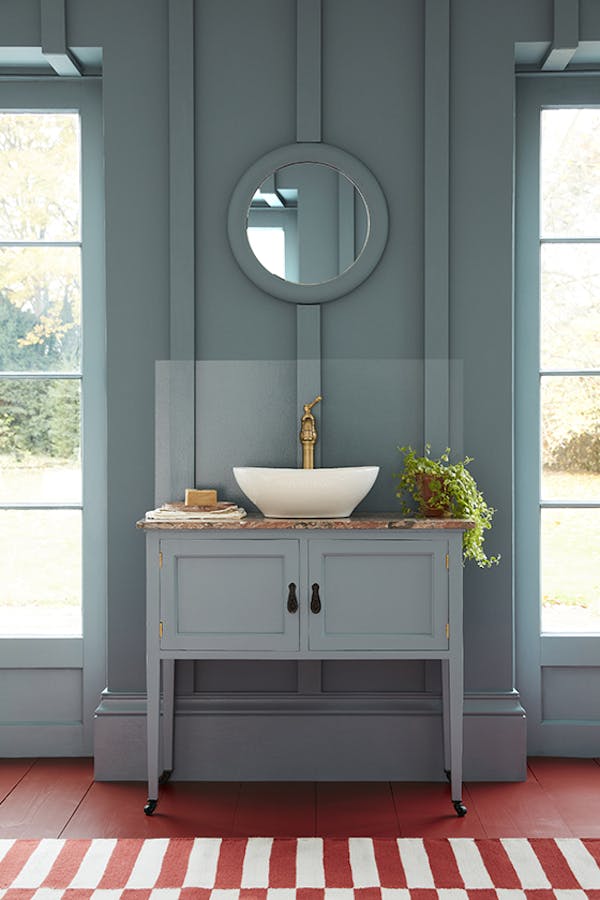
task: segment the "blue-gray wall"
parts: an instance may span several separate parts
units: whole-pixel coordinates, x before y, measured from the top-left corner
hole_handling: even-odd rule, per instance
[[[430,249],[425,246],[425,131],[426,4],[418,2],[323,0],[323,140],[353,153],[374,172],[387,198],[390,220],[387,249],[372,276],[348,296],[322,306],[322,369],[321,444],[323,465],[378,464],[383,470],[363,509],[396,509],[392,476],[398,465],[397,445],[427,440],[422,358],[434,341],[425,331],[424,267]],[[512,217],[514,42],[528,37],[519,34],[519,5],[465,1],[451,3],[450,158],[449,179],[438,179],[450,198],[450,241],[435,258],[447,255],[449,298],[449,342],[453,394],[451,435],[457,450],[477,457],[473,469],[498,515],[489,545],[504,558],[498,570],[465,573],[466,691],[508,695],[514,688],[511,527],[512,511]],[[218,484],[243,503],[229,474],[231,464],[291,464],[295,420],[257,399],[260,426],[266,433],[262,459],[257,459],[247,393],[249,367],[227,385],[214,361],[295,359],[295,307],[256,289],[232,261],[225,235],[226,201],[241,174],[263,153],[295,140],[295,3],[270,0],[246,5],[234,1],[197,3],[196,70],[198,264],[196,302],[197,356],[202,362],[199,370],[197,473],[199,484]],[[338,663],[323,663],[323,685],[345,683],[347,692],[369,689],[423,691],[436,688],[436,678],[425,666],[381,664],[368,674],[357,665],[352,680],[337,679]],[[551,37],[551,3],[538,10],[537,33]],[[205,663],[196,666],[195,686],[216,690]],[[287,445],[282,431],[290,434],[287,459],[273,459],[268,449]],[[243,690],[251,671],[245,664],[229,687]],[[280,378],[280,393],[293,404],[293,382]],[[512,737],[516,757],[524,754],[524,731]],[[288,667],[274,675],[283,689],[290,690]],[[275,37],[264,54],[265,28]],[[230,24],[234,16],[239,27],[232,36]],[[440,196],[439,215],[444,215],[444,196]],[[255,678],[265,665],[253,664]]]
[[[398,444],[422,442],[422,369],[423,347],[423,185],[423,90],[421,82],[424,5],[420,2],[405,3],[401,20],[394,0],[380,0],[374,5],[358,0],[330,0],[323,5],[323,140],[356,155],[377,177],[391,210],[388,248],[373,274],[348,296],[321,306],[323,403],[318,412],[322,466],[380,464],[382,471],[363,508],[381,510],[396,507],[392,474],[398,468]],[[296,140],[296,0],[268,0],[244,4],[231,0],[196,4],[197,255],[196,324],[197,359],[203,362],[221,360],[270,361],[296,359],[296,307],[267,295],[250,282],[232,258],[225,232],[228,200],[240,176],[264,153]],[[198,433],[197,481],[222,488],[243,503],[231,475],[232,464],[295,465],[298,426],[296,397],[290,397],[285,418],[260,389],[261,377],[256,375],[256,394],[252,409],[246,392],[252,368],[248,364],[227,389],[217,366],[203,365],[199,373]],[[274,458],[273,448],[288,444],[286,458]],[[261,432],[263,458],[257,458],[256,429]],[[222,448],[220,455],[204,450],[205,441]],[[265,23],[273,37],[266,52]]]
[[[552,0],[452,0],[450,5],[449,334],[453,373],[451,431],[457,450],[476,457],[472,468],[497,515],[488,546],[503,557],[500,567],[489,572],[465,571],[466,693],[509,697],[514,688],[512,566],[512,232],[514,65],[516,44],[547,47],[552,37]],[[386,194],[390,218],[389,240],[382,260],[370,278],[348,296],[323,305],[323,464],[370,463],[383,468],[370,508],[392,508],[396,444],[421,441],[424,436],[422,361],[426,337],[424,330],[424,0],[323,0],[323,139],[353,153],[373,171]],[[68,36],[71,46],[102,46],[105,158],[108,418],[108,687],[114,695],[141,695],[144,689],[144,546],[133,522],[154,502],[154,364],[169,357],[170,249],[180,237],[169,231],[169,3],[164,0],[68,0]],[[226,231],[227,203],[238,178],[261,154],[295,140],[296,13],[294,0],[197,0],[194,11],[195,119],[187,122],[195,147],[196,255],[196,357],[208,366],[218,360],[295,360],[295,306],[264,294],[243,275],[230,252]],[[0,34],[5,45],[39,46],[39,0],[4,0],[0,8]],[[270,685],[265,669],[235,674],[215,666],[204,678],[210,690],[229,690],[253,678],[260,688]],[[600,38],[600,15],[596,0],[581,0],[581,33],[586,39]],[[228,482],[224,462],[198,454],[198,481]],[[356,669],[349,681],[355,691],[382,680]],[[405,671],[410,691],[436,682],[413,672]],[[267,403],[258,408],[266,429],[277,430]],[[198,432],[212,428],[199,411]],[[187,692],[195,687],[189,674],[180,678]],[[338,684],[333,668],[324,681]]]

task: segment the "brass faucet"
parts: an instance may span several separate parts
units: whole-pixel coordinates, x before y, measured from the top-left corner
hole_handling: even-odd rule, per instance
[[[302,448],[302,469],[314,469],[314,447],[316,443],[318,435],[316,425],[315,418],[311,411],[314,406],[323,399],[319,394],[311,404],[304,404],[304,413],[302,416],[299,437]]]

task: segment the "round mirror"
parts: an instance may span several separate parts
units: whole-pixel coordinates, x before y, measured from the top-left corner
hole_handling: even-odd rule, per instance
[[[386,243],[388,223],[386,203],[378,183],[366,167],[356,159],[338,148],[323,144],[294,144],[274,150],[254,164],[240,180],[231,198],[228,219],[229,238],[233,253],[245,274],[258,286],[274,296],[295,303],[316,303],[339,298],[365,280],[378,262]]]
[[[279,167],[264,180],[253,195],[247,215],[246,232],[250,247],[259,263],[269,272],[287,282],[311,285],[322,284],[340,276],[356,262],[365,246],[369,230],[369,213],[364,199],[354,183],[342,172],[333,166],[312,162],[301,162]]]

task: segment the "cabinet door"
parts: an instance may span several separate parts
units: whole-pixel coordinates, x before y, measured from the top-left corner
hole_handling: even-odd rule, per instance
[[[448,573],[446,568],[447,540],[347,540],[316,540],[309,543],[309,592],[317,583],[321,608],[319,613],[309,613],[309,650],[412,650],[419,651],[447,649],[448,597]]]
[[[298,542],[291,540],[197,540],[178,538],[161,540],[161,548],[163,561],[160,578],[162,634],[161,649],[244,651],[261,650],[270,651],[297,650],[299,646],[299,614],[287,611],[289,583],[298,584],[299,559]]]

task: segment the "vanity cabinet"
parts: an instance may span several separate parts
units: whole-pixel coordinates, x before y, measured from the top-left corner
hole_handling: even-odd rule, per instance
[[[307,571],[301,571],[299,540],[280,540],[163,538],[160,542],[160,650],[217,651],[220,656],[267,652],[271,657],[286,651],[320,658],[322,651],[384,651],[446,649],[448,615],[447,540],[407,541],[307,539]],[[307,639],[301,641],[301,621],[308,617]]]
[[[461,798],[462,766],[463,651],[462,642],[462,532],[469,524],[447,520],[395,520],[376,516],[365,520],[321,520],[317,523],[249,518],[241,523],[218,524],[140,522],[147,539],[147,623],[148,765],[149,799],[144,811],[150,815],[157,805],[159,778],[159,745],[162,719],[164,780],[172,768],[175,659],[441,659],[444,763],[456,812],[462,816],[466,811]],[[161,674],[163,700],[161,716]]]

